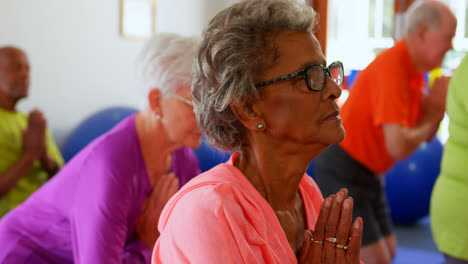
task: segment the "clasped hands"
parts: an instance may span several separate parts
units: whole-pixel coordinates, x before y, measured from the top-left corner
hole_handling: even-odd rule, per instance
[[[339,192],[326,198],[322,204],[314,231],[310,230],[306,230],[304,234],[304,243],[301,252],[299,262],[300,264],[325,263],[348,264],[360,264],[359,258],[362,238],[363,220],[358,216],[352,224],[353,200],[350,196],[349,198],[347,189],[341,189]]]

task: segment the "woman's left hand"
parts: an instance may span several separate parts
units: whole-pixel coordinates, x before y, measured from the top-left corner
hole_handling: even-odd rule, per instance
[[[342,189],[336,195],[332,195],[325,200],[322,205],[320,211],[314,231],[306,230],[305,233],[304,244],[301,251],[299,264],[312,263],[360,264],[360,253],[363,224],[361,217],[356,218],[351,226],[352,221],[353,201],[351,197],[347,197],[347,189]]]
[[[160,177],[149,196],[144,201],[136,226],[136,232],[139,239],[147,244],[151,248],[153,248],[156,241],[160,235],[157,228],[160,215],[164,207],[169,200],[177,191],[179,186],[179,182],[174,173],[169,173]]]

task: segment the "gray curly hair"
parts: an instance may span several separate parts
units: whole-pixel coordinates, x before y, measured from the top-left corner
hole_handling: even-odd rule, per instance
[[[274,64],[278,57],[277,49],[270,40],[279,33],[288,31],[307,32],[313,32],[317,23],[317,16],[314,10],[303,3],[293,0],[245,0],[231,6],[218,13],[210,22],[204,32],[200,46],[193,65],[192,96],[194,104],[194,108],[198,123],[208,142],[218,148],[230,151],[238,149],[243,142],[244,127],[238,119],[237,115],[232,111],[230,105],[236,104],[250,110],[250,103],[259,97],[259,92],[255,85],[256,77],[263,73]]]

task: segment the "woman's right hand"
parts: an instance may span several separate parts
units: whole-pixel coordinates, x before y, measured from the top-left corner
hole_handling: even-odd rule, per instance
[[[322,204],[314,231],[308,230],[305,231],[304,243],[302,248],[299,262],[300,264],[323,263],[350,264],[360,264],[360,252],[363,226],[363,222],[360,217],[356,218],[352,226],[353,201],[351,197],[347,197],[347,189],[341,189],[337,194],[329,196]]]
[[[140,215],[136,224],[136,229],[137,237],[151,248],[153,248],[155,243],[159,236],[158,227],[159,218],[164,207],[169,200],[178,190],[179,182],[174,173],[169,173],[161,176],[151,192],[145,200],[142,207]]]

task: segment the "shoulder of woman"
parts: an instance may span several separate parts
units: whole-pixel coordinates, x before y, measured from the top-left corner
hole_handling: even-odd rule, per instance
[[[320,202],[323,200],[323,196],[321,192],[319,187],[312,177],[305,175],[300,184],[300,189],[301,187],[302,191],[308,195],[310,199],[319,200]]]

